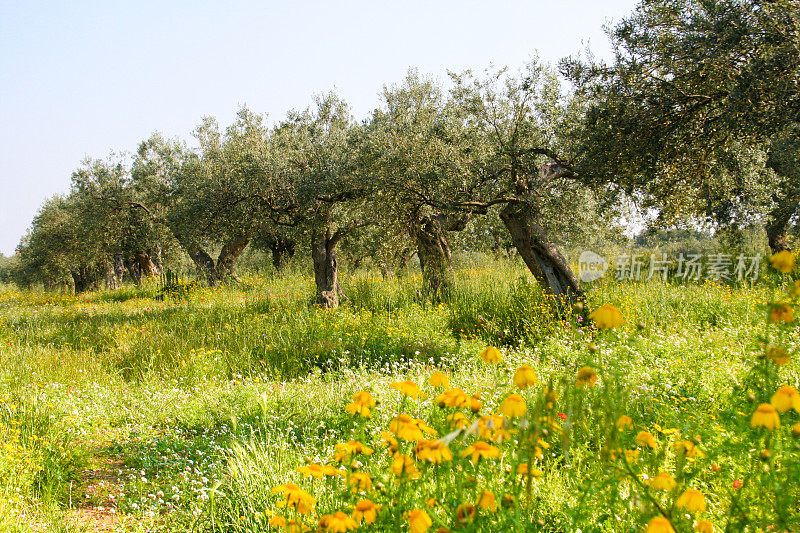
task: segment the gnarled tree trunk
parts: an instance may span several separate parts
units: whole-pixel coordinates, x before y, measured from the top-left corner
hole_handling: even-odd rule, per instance
[[[124,255],[121,253],[115,253],[113,259],[113,265],[114,275],[116,278],[119,285],[124,281],[125,268]]]
[[[139,265],[139,269],[141,276],[146,277],[158,276],[160,274],[160,270],[155,265],[149,252],[141,250],[136,250],[133,255],[136,263]]]
[[[776,203],[769,216],[770,220],[766,226],[766,230],[769,246],[773,254],[785,250],[789,250],[788,231],[789,225],[793,216],[796,212],[800,203],[800,198],[790,194],[779,199],[775,198]]]
[[[524,175],[514,173],[518,199],[507,203],[500,213],[500,218],[509,232],[516,249],[528,268],[544,291],[554,297],[554,305],[569,305],[577,301],[583,294],[578,280],[567,261],[552,241],[543,224],[541,213],[537,207],[536,194],[543,185],[572,171],[553,162],[543,164],[538,175]]]
[[[577,278],[566,260],[555,245],[551,241],[545,229],[538,220],[537,212],[530,204],[515,202],[506,205],[500,212],[500,217],[510,234],[517,251],[542,288],[548,293],[560,299],[560,303],[569,304],[574,303],[582,294]]]
[[[329,228],[325,228],[324,232],[320,229],[314,228],[311,233],[311,248],[317,294],[317,303],[327,308],[338,307],[339,299],[342,292],[338,279],[338,264],[335,253],[335,248],[339,238],[339,234],[332,236]]]
[[[215,261],[199,244],[194,243],[182,245],[192,260],[199,274],[205,276],[209,286],[214,286],[216,283],[215,274]]]
[[[72,268],[70,271],[74,284],[75,292],[77,294],[91,290],[96,287],[96,285],[98,278],[98,273],[96,268],[82,265],[76,268]]]
[[[454,284],[451,250],[444,231],[460,231],[464,229],[469,219],[469,215],[457,216],[440,214],[428,215],[414,221],[411,226],[411,232],[417,244],[417,251],[422,272],[423,284],[423,295],[435,302],[448,299]]]
[[[141,268],[138,262],[134,257],[126,255],[124,258],[124,265],[128,272],[134,284],[138,285],[141,283],[142,275]]]
[[[233,238],[224,244],[216,262],[216,266],[214,275],[217,281],[225,281],[229,279],[237,279],[234,270],[235,263],[238,259],[250,240],[250,235],[241,235]]]

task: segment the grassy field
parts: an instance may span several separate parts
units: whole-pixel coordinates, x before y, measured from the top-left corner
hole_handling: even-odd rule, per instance
[[[0,531],[21,531],[346,531],[355,527],[375,531],[673,531],[800,531],[800,425],[800,397],[781,386],[798,386],[798,320],[786,322],[791,277],[773,274],[756,286],[597,283],[587,291],[586,311],[555,318],[528,274],[515,264],[486,261],[479,268],[459,270],[452,302],[433,306],[419,300],[417,276],[385,281],[363,272],[343,279],[349,300],[336,311],[310,307],[313,279],[298,273],[269,279],[245,278],[241,285],[163,295],[155,283],[77,296],[0,288]],[[626,324],[614,329],[591,328],[586,312],[608,303],[620,310]],[[767,319],[776,302],[788,302],[787,308]],[[779,413],[762,406],[772,401]]]

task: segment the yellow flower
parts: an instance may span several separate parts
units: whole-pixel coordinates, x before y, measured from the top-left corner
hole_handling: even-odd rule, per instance
[[[767,403],[763,403],[758,406],[751,419],[751,428],[762,427],[772,430],[780,426],[780,418],[776,409],[773,405]]]
[[[500,407],[500,411],[508,418],[520,417],[525,415],[527,411],[526,403],[520,394],[511,394],[503,401]]]
[[[309,514],[316,501],[311,495],[293,483],[287,483],[270,489],[272,493],[281,493],[284,499],[276,504],[280,507],[285,507],[295,509],[300,514]]]
[[[657,443],[654,437],[650,432],[645,431],[641,431],[636,435],[635,440],[636,444],[642,446],[646,445],[653,449],[657,448]]]
[[[530,472],[530,476],[536,479],[540,479],[543,475],[543,471],[536,469],[530,469],[529,463],[520,463],[517,468],[517,475],[528,475]]]
[[[469,406],[470,410],[474,413],[478,413],[482,406],[482,402],[480,399],[480,394],[475,394],[469,398]]]
[[[513,377],[513,381],[516,386],[521,389],[524,389],[537,383],[537,377],[532,367],[528,365],[521,365],[516,371]]]
[[[628,429],[632,429],[632,418],[626,415],[621,415],[616,422],[616,427],[621,431]]]
[[[276,528],[285,528],[286,524],[286,518],[280,515],[275,515],[270,518],[268,525]]]
[[[355,507],[353,514],[353,520],[359,523],[363,520],[365,523],[370,524],[376,520],[377,514],[380,510],[381,506],[374,504],[371,500],[365,499],[358,502]]]
[[[311,464],[295,469],[306,476],[310,476],[319,479],[323,478],[325,476],[329,476],[340,475],[340,472],[333,467],[328,465]]]
[[[776,304],[771,306],[768,315],[769,322],[783,322],[787,323],[792,322],[794,317],[793,314],[794,312],[792,307],[784,303]]]
[[[661,516],[657,516],[650,520],[644,533],[675,533],[675,531],[671,524],[669,520]]]
[[[800,280],[798,280],[793,283],[789,289],[789,293],[790,297],[795,298],[795,299],[800,298]]]
[[[492,512],[497,512],[498,504],[495,496],[492,491],[484,490],[480,495],[476,504],[478,508]]]
[[[354,401],[346,406],[346,410],[352,414],[358,414],[363,417],[371,417],[370,409],[376,405],[375,401],[372,396],[368,391],[362,391],[353,395],[352,398]]]
[[[791,252],[784,250],[772,255],[769,260],[773,268],[785,274],[790,273],[795,267],[796,262],[795,258]]]
[[[476,507],[471,504],[462,504],[457,507],[456,512],[456,519],[462,523],[466,523],[473,520],[477,513]]]
[[[491,364],[496,364],[502,362],[503,358],[502,355],[498,349],[490,345],[479,353],[480,358],[485,362]]]
[[[399,444],[396,438],[387,432],[383,431],[380,436],[382,440],[379,444],[384,447],[388,448],[389,451],[393,453],[397,451]]]
[[[616,307],[610,304],[603,304],[588,315],[594,322],[597,327],[601,329],[613,329],[619,327],[624,324],[625,321],[620,312]]]
[[[426,461],[438,464],[444,462],[451,461],[453,458],[451,451],[447,445],[442,440],[420,440],[415,447],[415,453],[418,459],[422,461]]]
[[[505,420],[503,416],[499,415],[483,415],[478,420],[478,433],[480,438],[499,442],[499,441],[510,438],[510,433],[505,427]]]
[[[765,353],[767,358],[777,365],[783,365],[787,364],[790,360],[790,356],[784,348],[777,346],[768,346]]]
[[[432,373],[429,379],[429,383],[434,387],[448,387],[450,382],[449,378],[446,374],[437,371]]]
[[[598,376],[595,370],[588,366],[584,366],[578,370],[576,378],[576,386],[582,386],[587,385],[592,388],[598,380]]]
[[[350,459],[355,454],[371,455],[374,450],[364,445],[358,441],[351,440],[346,443],[339,443],[335,445],[335,449],[334,460],[341,463]]]
[[[677,451],[678,453],[682,453],[688,458],[704,458],[705,454],[691,441],[687,440],[683,440],[677,442],[672,445]]]
[[[458,412],[450,414],[446,418],[446,420],[449,421],[454,428],[465,428],[469,426],[469,421],[466,416],[462,412]]]
[[[420,474],[413,460],[409,456],[401,454],[396,454],[392,463],[391,468],[392,472],[398,477],[407,477],[411,479],[416,479],[420,477]]]
[[[476,463],[482,458],[495,458],[500,456],[500,450],[497,448],[483,441],[478,441],[460,453],[462,457],[466,457],[471,456],[471,462]]]
[[[287,533],[304,533],[310,531],[310,529],[299,521],[294,519],[293,519],[286,522],[284,531]]]
[[[704,512],[706,509],[706,502],[703,494],[697,490],[691,489],[687,489],[684,493],[679,496],[675,503],[676,507],[683,509],[689,512]]]
[[[372,483],[370,475],[366,473],[362,472],[355,472],[350,474],[348,480],[348,484],[352,487],[354,492],[367,491],[371,489]]]
[[[559,399],[560,395],[558,392],[549,388],[545,388],[543,392],[545,397],[546,405],[546,409],[552,409],[555,402]]]
[[[626,460],[629,463],[635,462],[639,457],[640,451],[638,450],[624,450],[623,453]]]
[[[415,441],[424,439],[423,432],[431,435],[435,435],[436,431],[425,423],[422,419],[415,419],[406,414],[400,414],[390,422],[389,430],[397,435],[401,439],[409,441]]]
[[[412,398],[418,398],[420,393],[419,387],[412,381],[407,380],[405,381],[392,383],[389,387],[398,390],[403,394]]]
[[[461,389],[455,388],[444,392],[437,397],[434,401],[441,407],[454,407],[458,408],[470,406],[470,397]]]
[[[700,533],[714,533],[714,526],[708,521],[701,520],[696,522],[694,529]]]
[[[771,398],[770,403],[778,412],[782,413],[792,408],[800,414],[800,395],[794,387],[787,385],[783,385]]]
[[[432,525],[432,521],[427,513],[423,510],[419,509],[415,509],[408,512],[409,533],[425,533]]]
[[[667,491],[671,490],[676,486],[676,482],[670,474],[661,472],[657,475],[650,481],[649,486],[654,490],[663,490]]]
[[[359,525],[349,516],[342,511],[338,511],[332,515],[326,515],[320,518],[320,525],[323,526],[325,531],[333,533],[345,533],[355,528]]]

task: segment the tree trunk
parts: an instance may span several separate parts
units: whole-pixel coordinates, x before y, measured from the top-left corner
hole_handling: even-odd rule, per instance
[[[538,221],[536,211],[530,203],[513,202],[506,205],[500,212],[500,217],[510,234],[517,251],[522,257],[526,265],[545,292],[555,297],[557,304],[573,304],[582,294],[577,278],[566,260],[557,248],[550,240],[545,229]]]
[[[133,252],[136,263],[139,265],[139,269],[142,277],[151,277],[159,275],[161,273],[153,262],[151,255],[146,251],[138,250]]]
[[[108,290],[114,290],[120,287],[121,279],[117,274],[115,266],[115,260],[105,262],[105,288]]]
[[[438,216],[426,216],[412,224],[412,233],[417,245],[417,251],[422,272],[422,290],[424,297],[435,303],[448,298],[452,289],[454,281],[451,260],[451,251],[440,220]]]
[[[275,270],[279,272],[284,268],[286,261],[294,255],[295,249],[295,242],[291,239],[285,237],[281,235],[274,235],[267,239],[272,255],[272,262]]]
[[[249,242],[251,237],[248,235],[243,235],[232,239],[224,245],[217,259],[215,271],[215,277],[217,281],[225,281],[229,279],[237,279],[234,270],[235,263]]]
[[[342,292],[338,279],[338,265],[335,253],[335,247],[339,238],[332,238],[330,229],[326,228],[323,233],[321,229],[314,228],[311,233],[311,248],[317,294],[317,303],[326,308],[333,308],[339,306],[339,297]]]
[[[96,269],[85,266],[79,266],[78,268],[74,268],[70,270],[71,275],[73,279],[76,294],[82,293],[91,290],[95,286],[97,279],[97,274]]]
[[[142,275],[141,269],[139,264],[134,257],[133,261],[130,256],[124,258],[124,264],[127,269],[132,280],[136,285],[140,285],[141,281]]]
[[[769,214],[769,222],[766,227],[769,246],[773,254],[785,250],[789,250],[788,232],[788,228],[792,218],[798,208],[798,198],[791,194],[787,194],[780,198],[773,198],[776,202],[775,206]]]
[[[184,245],[184,248],[192,260],[199,274],[206,277],[207,282],[210,287],[216,285],[215,270],[215,263],[212,257],[198,244],[190,244],[188,245]]]
[[[163,263],[162,253],[162,249],[160,244],[156,244],[154,248],[147,251],[147,252],[151,257],[156,268],[159,274],[164,272]]]
[[[120,285],[124,279],[125,270],[125,266],[124,257],[122,253],[118,253],[114,255],[113,262],[114,275]]]

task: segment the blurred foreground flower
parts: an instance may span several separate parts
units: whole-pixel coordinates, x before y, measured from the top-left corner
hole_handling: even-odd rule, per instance
[[[800,395],[794,387],[788,385],[784,385],[775,392],[771,398],[770,403],[778,412],[783,413],[793,408],[800,414]]]
[[[787,304],[782,303],[780,304],[775,304],[770,307],[768,314],[768,318],[769,322],[783,322],[788,323],[793,321],[793,308]]]
[[[418,398],[420,393],[419,387],[412,381],[407,380],[405,381],[392,383],[389,388],[395,389],[399,391],[403,394],[412,398]]]
[[[594,322],[597,327],[601,329],[613,329],[619,327],[625,323],[624,319],[620,311],[616,307],[611,304],[603,304],[603,305],[594,310],[589,316]]]
[[[773,268],[785,274],[789,273],[795,268],[796,262],[794,255],[790,252],[785,250],[772,255],[769,260]]]
[[[429,383],[434,387],[448,387],[450,383],[449,378],[446,374],[437,371],[432,373],[429,379]]]
[[[706,503],[704,495],[699,491],[692,489],[687,489],[684,493],[679,496],[675,503],[676,507],[683,509],[689,512],[704,512],[706,509]]]
[[[524,389],[537,383],[537,377],[532,367],[528,365],[521,365],[516,371],[513,378],[513,382],[519,389]]]
[[[409,533],[425,533],[432,525],[432,521],[427,513],[424,510],[416,509],[408,512]]]
[[[521,417],[525,415],[527,411],[527,407],[525,402],[521,395],[517,394],[511,394],[503,401],[500,407],[500,412],[505,416],[509,418]]]
[[[675,533],[675,531],[671,524],[669,520],[660,516],[658,516],[651,519],[647,526],[645,533]]]
[[[773,405],[766,403],[762,403],[755,411],[751,419],[751,428],[764,427],[770,430],[774,430],[775,428],[780,426],[780,419],[777,411]]]
[[[587,385],[592,388],[598,380],[598,376],[595,370],[589,366],[585,366],[578,370],[576,378],[576,386],[582,386]]]
[[[482,350],[479,354],[480,358],[485,362],[491,364],[496,364],[502,362],[503,358],[499,350],[496,347],[490,346]]]
[[[375,400],[368,391],[362,391],[352,395],[353,402],[346,406],[346,410],[352,414],[359,414],[360,416],[370,418],[371,416],[371,410],[376,404]]]

